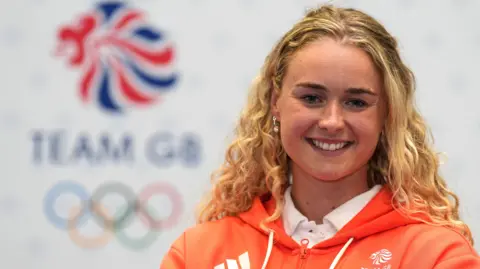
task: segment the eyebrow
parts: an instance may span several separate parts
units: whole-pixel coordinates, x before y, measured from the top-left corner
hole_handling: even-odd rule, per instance
[[[302,87],[307,88],[324,91],[328,91],[327,87],[321,84],[309,82],[302,82],[304,83],[299,83],[295,85],[298,87]],[[376,96],[378,95],[371,90],[366,88],[351,87],[353,88],[349,88],[345,91],[348,93],[355,94],[366,94],[374,96]]]

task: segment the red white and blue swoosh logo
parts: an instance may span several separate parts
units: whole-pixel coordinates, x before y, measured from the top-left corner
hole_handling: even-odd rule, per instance
[[[120,2],[99,3],[91,12],[83,14],[74,23],[60,28],[57,34],[58,42],[57,55],[68,57],[68,63],[72,67],[81,69],[81,76],[78,87],[78,95],[83,102],[96,104],[104,110],[113,113],[122,113],[128,108],[143,105],[150,105],[159,101],[163,93],[172,90],[179,77],[175,71],[173,65],[175,53],[173,46],[162,32],[148,24],[143,13]]]

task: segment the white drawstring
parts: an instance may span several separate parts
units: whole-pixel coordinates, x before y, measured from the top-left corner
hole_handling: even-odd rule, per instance
[[[336,256],[334,260],[330,266],[329,269],[334,269],[343,255],[344,253],[352,242],[353,242],[354,238],[353,237],[348,240],[348,241],[343,247],[340,251]]]
[[[267,251],[262,268],[263,269],[265,269],[267,265],[268,261],[270,257],[273,246],[274,232],[271,230],[270,229],[269,235]]]
[[[268,245],[266,254],[262,267],[262,269],[266,269],[267,264],[270,257],[273,246],[274,233],[271,229],[269,233]],[[355,238],[351,237],[336,256],[329,268],[330,269],[334,269],[345,252],[354,239]]]

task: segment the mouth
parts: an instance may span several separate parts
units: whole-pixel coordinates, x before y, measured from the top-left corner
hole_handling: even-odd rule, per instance
[[[347,148],[353,144],[353,141],[346,141],[334,143],[328,143],[313,139],[309,138],[306,138],[307,142],[313,146],[314,147],[324,151],[328,151],[333,152],[342,150]]]

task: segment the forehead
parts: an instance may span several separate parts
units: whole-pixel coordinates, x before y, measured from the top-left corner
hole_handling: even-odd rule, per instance
[[[290,62],[284,80],[285,86],[303,82],[313,82],[320,83],[332,90],[343,90],[350,87],[358,87],[369,88],[375,92],[380,92],[382,87],[381,76],[369,55],[361,49],[353,45],[347,44],[341,44],[330,38],[318,40],[308,44],[295,53]]]

